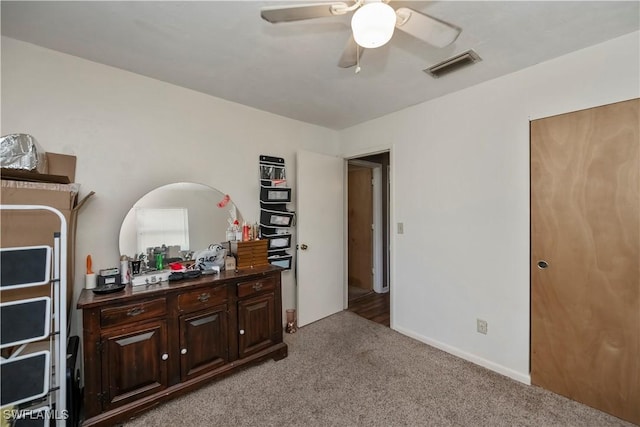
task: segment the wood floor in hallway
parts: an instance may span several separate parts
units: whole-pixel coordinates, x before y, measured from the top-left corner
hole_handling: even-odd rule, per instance
[[[384,325],[388,327],[390,326],[390,301],[389,292],[382,294],[380,294],[372,292],[349,301],[349,306],[348,311],[354,312],[356,314],[367,319]]]

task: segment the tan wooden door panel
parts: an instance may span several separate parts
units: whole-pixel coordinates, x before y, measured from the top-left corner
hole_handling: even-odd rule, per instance
[[[372,228],[373,214],[372,169],[366,167],[349,165],[348,170],[348,277],[349,285],[368,290],[373,290],[373,232]]]
[[[534,121],[531,125],[531,373],[532,383],[640,425],[640,133],[640,103],[638,99]],[[537,265],[544,260],[548,266],[542,269]]]

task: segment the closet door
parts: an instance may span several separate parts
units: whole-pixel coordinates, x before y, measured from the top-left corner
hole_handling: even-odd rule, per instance
[[[531,383],[640,425],[640,168],[639,99],[609,105],[534,121],[531,126]]]

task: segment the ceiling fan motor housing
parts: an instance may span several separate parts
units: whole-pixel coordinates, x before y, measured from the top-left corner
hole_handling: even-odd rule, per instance
[[[361,46],[365,48],[377,48],[387,43],[393,35],[396,22],[396,15],[394,10],[387,4],[380,1],[368,2],[356,10],[352,18],[351,24],[355,41]]]

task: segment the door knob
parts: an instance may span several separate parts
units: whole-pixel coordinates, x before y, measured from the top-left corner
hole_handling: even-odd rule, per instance
[[[545,260],[541,260],[537,262],[537,265],[539,269],[545,269],[549,267],[549,265]]]
[[[308,245],[304,244],[301,244],[300,247],[301,250],[306,250],[308,249]]]

